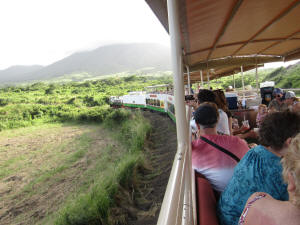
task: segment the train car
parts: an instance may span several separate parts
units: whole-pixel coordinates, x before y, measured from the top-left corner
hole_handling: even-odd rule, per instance
[[[120,96],[120,99],[122,99],[122,105],[126,107],[132,107],[141,108],[145,108],[146,106],[146,93],[144,92],[130,92],[128,95]]]
[[[168,89],[171,85],[154,85],[156,86],[151,86],[144,88],[148,91],[133,91],[128,93],[128,95],[120,96],[111,96],[109,100],[111,107],[124,107],[139,108],[143,108],[168,114],[173,121],[175,121],[174,97],[174,96],[170,94],[170,91],[158,91],[163,87]]]

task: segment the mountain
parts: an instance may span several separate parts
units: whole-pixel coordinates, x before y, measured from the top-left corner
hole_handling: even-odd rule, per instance
[[[18,81],[21,77],[26,75],[27,74],[31,74],[36,72],[42,69],[43,67],[44,66],[37,65],[34,65],[30,66],[13,66],[8,68],[4,70],[0,70],[0,81],[1,83],[6,82]]]
[[[147,68],[152,68],[152,71],[163,71],[170,70],[170,51],[168,47],[157,44],[134,43],[132,44],[119,44],[103,46],[91,51],[88,51],[75,53],[65,58],[50,65],[36,70],[28,71],[24,70],[24,74],[19,69],[17,73],[7,73],[8,70],[0,71],[0,82],[26,81],[52,79],[65,75],[84,72],[96,76],[105,75],[123,72],[133,72]],[[21,68],[19,65],[15,67]]]

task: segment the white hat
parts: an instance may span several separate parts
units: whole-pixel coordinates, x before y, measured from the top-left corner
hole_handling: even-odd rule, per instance
[[[292,91],[287,91],[285,95],[285,99],[295,98],[296,96],[294,92]]]

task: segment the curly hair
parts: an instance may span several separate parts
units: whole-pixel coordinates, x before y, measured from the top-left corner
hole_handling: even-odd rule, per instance
[[[267,115],[261,125],[259,132],[259,140],[261,144],[267,147],[271,147],[275,150],[279,150],[283,148],[285,141],[290,137],[294,136],[300,132],[300,115],[296,113],[286,111],[284,112],[275,112]]]
[[[288,174],[290,173],[293,177],[295,181],[295,187],[296,185],[295,192],[295,198],[292,203],[298,207],[299,209],[300,207],[300,133],[298,133],[298,135],[294,138],[293,139],[289,147],[287,152],[284,157],[281,161],[283,166],[283,177],[286,183],[288,183]]]
[[[216,97],[214,93],[213,92],[213,91],[206,89],[201,89],[203,90],[199,90],[198,97],[199,104],[200,103],[207,102],[211,102],[216,103]]]

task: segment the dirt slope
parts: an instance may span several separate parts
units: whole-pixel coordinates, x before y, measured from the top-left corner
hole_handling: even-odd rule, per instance
[[[144,187],[140,191],[143,196],[147,199],[141,202],[145,204],[142,204],[137,203],[136,207],[139,211],[127,223],[131,225],[156,225],[161,205],[165,192],[171,170],[177,147],[176,129],[175,124],[171,119],[164,115],[154,112],[145,111],[144,115],[151,123],[153,129],[150,136],[149,141],[146,147],[148,162],[152,169],[152,175],[145,175],[142,179],[144,183]]]

